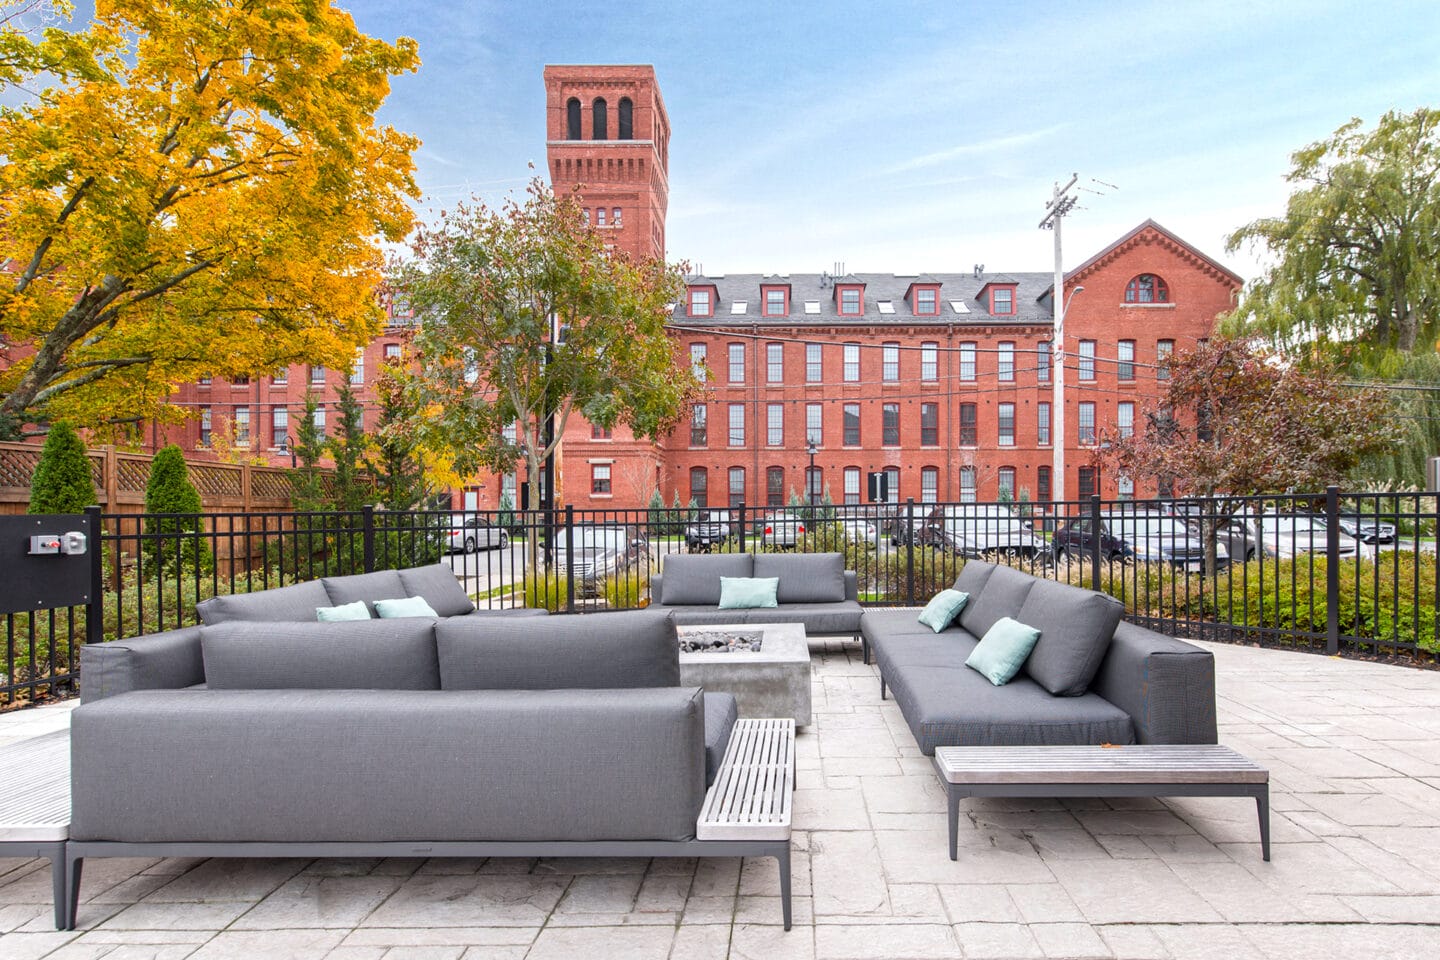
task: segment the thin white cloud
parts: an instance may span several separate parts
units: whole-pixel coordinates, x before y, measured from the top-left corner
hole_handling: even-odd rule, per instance
[[[1061,123],[1037,130],[960,145],[943,150],[921,155],[885,169],[882,174],[889,175],[937,165],[953,159],[999,152],[1030,144],[1048,137],[1067,127],[1069,123]]]

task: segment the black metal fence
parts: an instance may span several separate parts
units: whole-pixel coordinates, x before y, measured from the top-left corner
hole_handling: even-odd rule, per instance
[[[323,577],[445,561],[481,608],[528,606],[573,613],[642,606],[667,554],[706,551],[843,551],[867,606],[917,606],[951,583],[969,558],[995,559],[1034,574],[1108,592],[1123,602],[1130,620],[1175,636],[1325,650],[1433,657],[1440,649],[1440,580],[1436,567],[1437,493],[1342,493],[1334,487],[1318,495],[1140,501],[860,504],[541,512],[386,511],[237,513],[153,516],[91,514],[103,531],[93,555],[91,606],[4,615],[5,669],[0,681],[0,708],[75,690],[79,644],[157,632],[196,623],[195,605],[213,595],[250,592]]]

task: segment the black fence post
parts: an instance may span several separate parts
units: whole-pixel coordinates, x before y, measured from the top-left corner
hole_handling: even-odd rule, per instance
[[[363,568],[366,573],[374,572],[375,567],[375,545],[374,510],[373,505],[367,505],[362,506],[363,560]]]
[[[917,538],[914,526],[914,498],[907,498],[904,534],[902,540],[906,545],[907,572],[906,595],[906,606],[915,606],[914,559],[914,554]]]
[[[83,509],[88,522],[86,533],[89,542],[90,578],[90,595],[86,613],[86,643],[97,644],[103,642],[104,584],[103,571],[103,547],[101,539],[102,523],[101,506],[93,505]]]
[[[1091,542],[1092,581],[1091,589],[1100,593],[1102,584],[1100,568],[1102,549],[1102,533],[1101,500],[1099,494],[1092,494],[1090,500]]]
[[[565,523],[567,582],[566,613],[575,613],[575,584],[573,523],[574,525],[573,505],[567,504],[565,508]]]
[[[739,552],[744,553],[747,549],[747,527],[746,504],[742,501],[738,506],[738,538]]]
[[[1326,653],[1332,655],[1339,654],[1339,612],[1340,570],[1339,547],[1339,487],[1332,485],[1326,488],[1325,505],[1326,529]]]

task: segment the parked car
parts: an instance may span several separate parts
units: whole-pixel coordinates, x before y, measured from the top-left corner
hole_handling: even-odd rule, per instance
[[[1074,518],[1062,524],[1051,539],[1056,560],[1083,559],[1091,555],[1097,543],[1102,559],[1162,562],[1189,570],[1200,570],[1204,560],[1204,547],[1180,520],[1153,512],[1128,511],[1120,513],[1103,513],[1097,530],[1091,517]],[[1228,564],[1231,555],[1221,542],[1216,549],[1216,564]]]
[[[1339,518],[1340,530],[1361,542],[1370,544],[1395,542],[1397,532],[1397,524],[1369,515],[1342,514]]]
[[[758,531],[762,546],[793,548],[804,535],[808,526],[815,526],[809,510],[784,509],[776,511],[764,520]]]
[[[1242,562],[1247,562],[1256,558],[1262,552],[1268,558],[1276,555],[1273,548],[1261,542],[1253,528],[1240,518],[1218,523],[1216,531],[1217,544],[1223,548],[1232,559]],[[1191,519],[1185,522],[1192,535],[1203,542],[1203,529],[1200,519]]]
[[[457,552],[472,553],[479,549],[503,548],[509,545],[509,533],[488,518],[474,515],[452,517],[450,529],[446,532],[447,548],[449,552]]]
[[[708,552],[712,545],[721,544],[735,535],[737,522],[727,509],[700,508],[685,529],[685,538],[688,549],[692,552]]]
[[[1279,557],[1288,558],[1304,553],[1325,553],[1327,549],[1327,537],[1328,527],[1324,517],[1312,514],[1298,513],[1294,514],[1269,514],[1256,518],[1261,530],[1260,540]],[[1364,546],[1341,528],[1337,533],[1339,557],[1370,556],[1374,548]]]
[[[873,548],[876,544],[876,529],[874,525],[866,520],[853,518],[851,519],[841,519],[837,521],[841,526],[847,540],[862,545]]]
[[[563,528],[556,528],[554,568],[561,577],[568,577],[573,562],[575,588],[577,597],[598,597],[601,582],[632,567],[649,565],[649,541],[642,535],[628,527],[620,525],[578,525],[568,532]]]
[[[1022,557],[1031,558],[1048,553],[1045,542],[1034,535],[1030,527],[1013,513],[1009,507],[999,504],[963,504],[935,508],[928,516],[923,541],[944,550],[973,558]]]

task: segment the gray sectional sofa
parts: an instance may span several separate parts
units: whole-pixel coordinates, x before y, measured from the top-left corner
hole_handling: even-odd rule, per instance
[[[244,606],[237,597],[208,605],[203,626],[83,648],[83,703],[72,715],[72,820],[67,854],[69,893],[64,914],[73,929],[83,860],[103,856],[774,856],[780,862],[783,918],[790,925],[789,840],[696,840],[697,817],[737,720],[734,698],[681,685],[674,618],[660,610],[545,618],[468,616],[453,602],[450,617],[314,623],[314,584],[268,591],[272,603]],[[390,579],[321,584],[325,604],[376,598],[367,588]],[[412,592],[430,572],[399,571],[402,589]],[[309,606],[311,623],[296,620]],[[430,587],[449,592],[437,577]]]
[[[1122,621],[1123,606],[1107,595],[1031,576],[1012,568],[973,560],[966,563],[953,588],[971,595],[957,622],[938,634],[917,621],[914,610],[868,609],[862,617],[861,631],[879,666],[882,696],[891,691],[924,754],[932,755],[939,746],[1217,743],[1213,656],[1208,651]],[[1001,617],[1010,617],[1042,631],[1040,639],[1018,676],[999,688],[964,663],[982,635]]]
[[[651,578],[651,608],[671,611],[678,625],[756,623],[803,623],[808,635],[858,635],[863,611],[858,599],[858,584],[855,572],[844,569],[844,555],[838,552],[809,554],[786,553],[672,554],[665,557],[661,572]],[[720,609],[721,577],[778,578],[777,606],[746,609]]]

